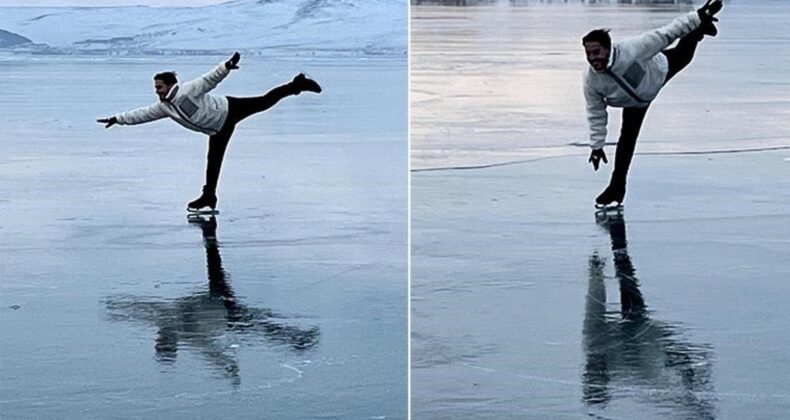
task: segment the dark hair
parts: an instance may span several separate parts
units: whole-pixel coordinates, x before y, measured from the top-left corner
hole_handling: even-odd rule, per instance
[[[168,71],[170,72],[162,72],[155,75],[153,79],[154,81],[159,80],[166,84],[167,85],[173,85],[177,83],[176,73],[172,71]]]
[[[609,34],[609,29],[596,29],[591,31],[586,35],[582,39],[582,44],[590,42],[597,42],[601,44],[604,48],[609,49],[611,48],[611,38]]]

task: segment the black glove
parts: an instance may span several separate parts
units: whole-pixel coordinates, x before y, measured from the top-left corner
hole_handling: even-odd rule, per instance
[[[118,123],[118,121],[116,117],[110,117],[112,118],[98,119],[97,120],[98,123],[106,123],[105,128],[108,128]]]
[[[229,70],[238,69],[238,64],[240,60],[240,54],[239,52],[235,52],[231,58],[225,63],[225,67]]]
[[[721,0],[707,0],[705,4],[701,8],[697,10],[698,15],[703,22],[718,22],[718,19],[714,17],[722,8],[723,4]]]
[[[603,160],[604,164],[609,163],[603,148],[599,149],[593,149],[588,160],[592,164],[595,171],[597,171],[599,167],[600,161]]]

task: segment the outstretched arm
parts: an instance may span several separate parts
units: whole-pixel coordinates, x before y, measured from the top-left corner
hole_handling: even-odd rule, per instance
[[[607,108],[603,95],[593,89],[589,84],[589,80],[585,76],[584,83],[584,93],[586,104],[586,110],[590,133],[590,146],[594,149],[601,149],[604,145],[607,133],[607,127],[608,117]]]
[[[623,41],[623,45],[630,49],[637,51],[637,57],[642,58],[652,57],[668,47],[676,40],[688,34],[701,25],[701,20],[698,12],[694,11],[681,16],[677,18],[669,24],[658,29],[647,32],[639,36],[632,38]]]
[[[108,128],[115,124],[128,125],[135,125],[157,120],[166,117],[167,114],[159,102],[149,106],[125,112],[109,118],[98,119],[97,122],[106,124],[105,128]]]
[[[238,64],[240,60],[240,54],[236,51],[233,56],[228,60],[218,65],[213,69],[199,78],[193,80],[184,84],[184,88],[187,90],[193,90],[199,93],[206,93],[212,90],[223,80],[228,76],[231,70],[238,69]]]

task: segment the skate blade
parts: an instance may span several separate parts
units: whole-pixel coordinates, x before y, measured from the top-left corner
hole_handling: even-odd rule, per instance
[[[191,213],[187,215],[187,219],[188,223],[193,224],[197,224],[202,225],[214,222],[215,223],[216,219],[214,215],[209,215],[193,214]]]
[[[623,206],[620,202],[616,204],[611,204],[603,205],[597,204],[595,205],[596,213],[621,213],[623,210]]]
[[[191,208],[187,208],[189,215],[193,215],[197,216],[202,215],[218,215],[220,211],[215,209],[205,210]]]

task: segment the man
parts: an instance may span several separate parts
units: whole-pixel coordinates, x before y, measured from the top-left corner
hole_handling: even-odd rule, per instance
[[[205,185],[201,196],[187,205],[189,211],[198,211],[206,207],[214,211],[217,201],[216,190],[225,151],[236,126],[241,121],[251,115],[267,110],[285,97],[299,94],[304,91],[319,93],[323,90],[317,83],[300,73],[289,83],[277,87],[262,96],[240,98],[228,96],[219,96],[208,94],[233,70],[239,68],[240,55],[237,51],[228,61],[221,63],[211,71],[201,77],[179,86],[175,72],[158,73],[154,77],[154,89],[160,100],[155,104],[119,114],[111,117],[97,120],[108,128],[115,124],[128,125],[140,124],[169,117],[188,129],[209,135]]]
[[[718,30],[713,23],[719,21],[714,17],[723,7],[721,0],[708,0],[701,8],[678,18],[668,25],[634,38],[613,44],[607,30],[599,29],[591,31],[582,39],[589,67],[585,72],[583,82],[592,151],[588,160],[597,172],[601,160],[609,163],[603,148],[607,132],[607,106],[623,108],[621,133],[616,147],[614,167],[609,185],[596,199],[596,207],[602,207],[615,202],[622,204],[625,195],[627,174],[635,149],[637,139],[644,117],[651,102],[667,82],[691,62],[698,44],[705,35],[716,36]],[[677,39],[681,39],[674,48],[665,49]]]

